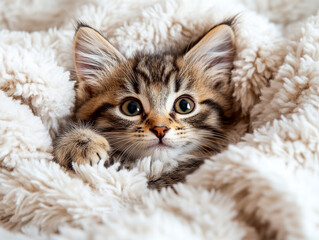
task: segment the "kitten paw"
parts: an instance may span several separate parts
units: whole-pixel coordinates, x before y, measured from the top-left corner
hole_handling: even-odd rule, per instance
[[[63,166],[70,168],[72,168],[72,163],[76,163],[80,165],[85,164],[95,165],[102,161],[104,162],[109,160],[109,155],[110,147],[107,140],[102,136],[89,129],[74,129],[74,130],[66,134],[59,138],[55,147],[54,152],[55,157],[58,163]]]

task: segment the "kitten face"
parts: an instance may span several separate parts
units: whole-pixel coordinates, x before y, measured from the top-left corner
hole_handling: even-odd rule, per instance
[[[224,133],[225,120],[231,111],[232,97],[231,98],[232,89],[229,79],[232,66],[233,50],[233,32],[229,26],[222,25],[212,30],[184,56],[160,55],[138,55],[132,59],[126,59],[97,32],[89,27],[79,27],[75,39],[75,61],[78,80],[76,118],[91,122],[108,140],[114,152],[132,161],[141,158],[150,156],[155,160],[162,160],[175,158],[181,154],[188,154],[205,155],[219,152],[227,143]]]

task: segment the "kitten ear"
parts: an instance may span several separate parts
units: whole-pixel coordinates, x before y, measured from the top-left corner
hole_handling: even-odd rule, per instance
[[[101,74],[108,75],[115,66],[121,62],[126,60],[124,56],[117,50],[97,31],[87,26],[79,26],[75,35],[74,42],[74,57],[75,67],[77,75],[79,81],[98,81]]]
[[[203,69],[209,74],[213,76],[229,76],[231,70],[233,66],[233,61],[235,49],[235,38],[234,33],[232,29],[229,25],[223,24],[215,27],[208,32],[192,49],[188,51],[184,57],[184,61],[197,65]]]

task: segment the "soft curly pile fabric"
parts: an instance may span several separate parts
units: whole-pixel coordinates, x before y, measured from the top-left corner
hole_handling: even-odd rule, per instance
[[[234,0],[230,1],[178,0],[161,1],[157,0],[77,0],[44,1],[40,0],[1,0],[0,5],[0,223],[0,239],[7,239],[232,239],[319,239],[319,17],[319,0]],[[231,78],[235,85],[236,106],[242,109],[243,117],[250,120],[248,133],[222,153],[207,160],[198,171],[188,177],[186,184],[178,184],[174,189],[165,189],[160,192],[147,189],[147,175],[152,171],[160,171],[160,165],[152,167],[147,158],[135,169],[117,171],[116,165],[106,169],[101,165],[93,167],[87,166],[76,167],[75,173],[68,172],[52,161],[52,141],[60,124],[71,113],[74,102],[74,81],[69,80],[72,67],[72,44],[75,20],[80,20],[98,29],[127,57],[131,56],[137,51],[156,52],[185,47],[189,42],[220,22],[239,13],[236,25],[236,43],[237,53]]]

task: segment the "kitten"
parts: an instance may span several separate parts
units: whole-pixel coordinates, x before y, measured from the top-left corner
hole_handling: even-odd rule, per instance
[[[88,26],[80,24],[77,29],[74,40],[74,59],[77,78],[75,118],[81,122],[90,123],[80,127],[75,127],[61,135],[56,141],[54,152],[56,161],[65,167],[72,168],[72,163],[83,164],[96,164],[101,160],[105,161],[106,166],[119,161],[122,167],[131,168],[136,166],[138,160],[150,156],[152,161],[161,161],[165,166],[160,175],[151,176],[149,180],[149,187],[158,189],[184,180],[186,175],[197,169],[205,158],[217,153],[228,145],[226,129],[231,123],[233,101],[232,96],[233,89],[230,77],[235,50],[234,43],[234,33],[230,23],[223,23],[213,28],[190,49],[185,54],[178,56],[171,54],[160,54],[154,55],[138,54],[133,58],[127,59],[104,38],[99,32]]]

